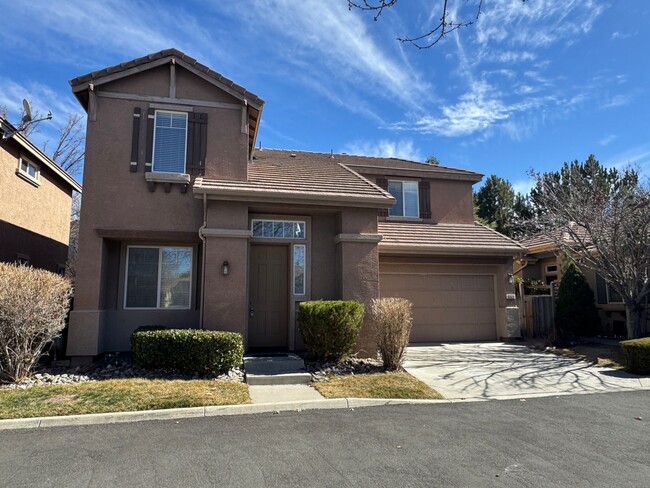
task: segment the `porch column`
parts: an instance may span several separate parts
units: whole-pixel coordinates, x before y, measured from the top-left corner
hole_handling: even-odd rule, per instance
[[[334,239],[337,249],[338,268],[340,275],[340,282],[341,300],[354,300],[363,303],[366,309],[364,320],[356,347],[356,351],[362,356],[376,356],[375,343],[371,327],[370,316],[370,308],[372,299],[379,297],[379,274],[378,243],[382,238],[377,233],[377,209],[348,209],[341,213],[340,232]]]

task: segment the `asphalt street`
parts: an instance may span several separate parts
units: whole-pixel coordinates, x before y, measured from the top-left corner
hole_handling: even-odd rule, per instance
[[[414,405],[281,413],[29,430],[0,431],[0,487],[93,487],[97,486],[188,487],[228,486],[247,487],[414,487],[450,486],[469,487],[512,486],[541,487],[650,487],[650,392],[644,391],[456,404]]]

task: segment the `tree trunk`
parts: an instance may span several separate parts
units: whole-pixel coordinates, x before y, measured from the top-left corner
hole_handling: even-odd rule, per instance
[[[627,333],[628,339],[635,339],[641,337],[641,316],[642,308],[640,304],[636,303],[626,303],[626,317]]]

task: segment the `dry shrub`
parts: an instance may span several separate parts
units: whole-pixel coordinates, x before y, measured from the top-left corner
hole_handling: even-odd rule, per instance
[[[56,274],[47,271],[15,264],[0,263],[0,379],[19,381],[28,376],[41,357],[45,348],[64,328],[72,290],[70,282]]]
[[[409,300],[401,298],[380,298],[373,300],[371,308],[372,321],[376,337],[376,343],[383,362],[384,368],[389,371],[395,371],[400,368],[409,339],[412,326],[411,304]]]

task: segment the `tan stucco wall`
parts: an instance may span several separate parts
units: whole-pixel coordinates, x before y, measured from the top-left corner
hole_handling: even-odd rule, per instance
[[[467,181],[440,179],[423,179],[429,181],[430,187],[431,219],[427,219],[426,222],[455,223],[472,223],[474,220],[473,207],[473,194],[472,183]],[[386,169],[387,173],[381,177],[391,180],[418,181],[422,179],[420,178],[393,176]],[[375,174],[363,174],[361,175],[375,183],[379,177]]]
[[[71,201],[72,190],[62,183],[49,168],[39,162],[25,151],[21,151],[17,144],[13,140],[3,141],[0,137],[0,220],[1,220],[67,245],[69,241]],[[16,174],[21,154],[40,168],[40,186],[35,186]]]

